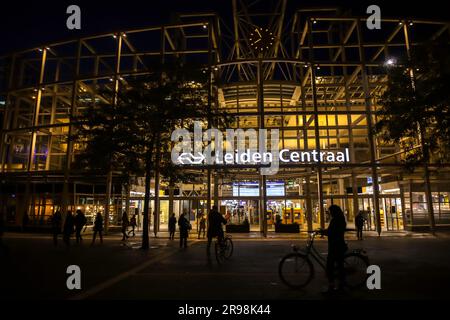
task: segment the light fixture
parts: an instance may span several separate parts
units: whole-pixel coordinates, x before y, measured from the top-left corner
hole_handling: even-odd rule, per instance
[[[410,26],[414,26],[412,25],[414,24],[411,20],[409,24]]]
[[[218,67],[217,66],[213,68],[215,69],[213,70],[218,71]]]
[[[122,36],[126,38],[127,37],[126,33],[123,33]]]
[[[203,24],[203,29],[207,29],[207,24]]]
[[[40,52],[44,51],[40,48],[37,50]]]
[[[396,61],[394,60],[396,59],[390,58],[387,60],[386,60],[385,64],[386,66],[390,66],[394,65]]]
[[[401,21],[399,21],[399,25],[403,25],[403,22]]]
[[[116,39],[117,37],[116,33],[115,35],[114,33],[113,38]]]

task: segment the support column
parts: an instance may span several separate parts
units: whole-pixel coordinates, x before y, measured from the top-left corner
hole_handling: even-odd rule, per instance
[[[357,35],[358,41],[359,53],[361,64],[361,71],[362,81],[364,93],[366,112],[367,123],[368,127],[368,135],[370,159],[372,172],[372,179],[374,208],[376,220],[376,229],[379,236],[382,231],[379,202],[380,197],[379,192],[378,174],[377,170],[376,155],[376,147],[373,135],[372,110],[371,96],[370,94],[368,81],[366,67],[365,53],[362,44],[361,22],[358,18],[357,23]]]
[[[120,76],[119,78],[120,69],[121,55],[123,35],[119,34],[116,39],[118,39],[116,51],[116,57],[115,72],[113,80],[114,87],[113,95],[113,99],[112,103],[114,106],[117,105],[118,99],[118,94],[120,82]],[[106,235],[108,231],[109,218],[111,198],[112,184],[113,177],[111,164],[107,173],[106,185],[107,191],[106,189],[105,210],[105,223],[104,227]]]

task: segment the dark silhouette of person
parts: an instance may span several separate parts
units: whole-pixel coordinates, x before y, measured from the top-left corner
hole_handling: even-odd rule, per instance
[[[27,212],[25,212],[22,220],[22,232],[24,232],[29,222],[29,217]]]
[[[323,234],[328,236],[328,252],[326,268],[329,285],[327,293],[335,290],[335,273],[337,269],[339,280],[339,285],[338,289],[342,289],[345,284],[344,255],[347,249],[347,244],[345,243],[344,234],[346,230],[346,220],[341,208],[336,205],[331,205],[328,211],[331,218],[328,229],[322,231]]]
[[[276,215],[276,219],[275,223],[278,225],[280,225],[282,222],[281,216],[278,214]]]
[[[363,240],[363,228],[365,220],[362,210],[361,212],[360,210],[355,218],[355,225],[357,232],[357,236],[358,240]]]
[[[203,233],[202,239],[203,238],[205,238],[206,232],[206,219],[204,215],[205,214],[202,214],[200,219],[199,224],[198,238],[199,240],[202,233]]]
[[[74,226],[74,219],[71,211],[68,211],[66,217],[64,224],[63,231],[63,239],[64,243],[68,246],[70,246],[70,239],[73,232]]]
[[[169,238],[170,240],[174,240],[174,238],[176,227],[177,220],[175,216],[176,215],[172,213],[172,214],[169,219],[168,224],[169,234]]]
[[[53,242],[55,246],[57,246],[58,236],[61,232],[62,221],[62,217],[60,211],[57,211],[53,214],[52,219],[52,226]]]
[[[77,244],[81,242],[82,240],[82,238],[81,233],[87,221],[87,220],[84,214],[81,210],[77,210],[76,213],[76,217],[75,215],[74,221],[76,236],[76,242]]]
[[[137,225],[136,214],[133,214],[133,215],[130,220],[130,225],[132,229],[129,231],[128,232],[128,236],[131,232],[134,238],[135,234],[135,229]]]
[[[129,221],[128,216],[126,212],[127,211],[124,211],[122,217],[122,234],[123,236],[121,241],[124,241],[129,237],[126,232],[129,225]]]
[[[217,237],[220,242],[223,239],[224,235],[222,224],[224,225],[227,224],[227,219],[224,218],[217,209],[217,206],[214,205],[211,210],[208,216],[208,226],[207,239],[208,237],[207,251],[208,255],[210,253],[210,249],[211,243],[213,238]]]
[[[3,213],[4,212],[0,213],[0,256],[4,254],[5,252],[5,256],[8,252],[8,249],[6,245],[5,245],[3,241],[3,237],[5,230],[5,222]]]
[[[100,243],[103,243],[103,239],[102,235],[103,229],[103,219],[101,213],[102,212],[97,212],[96,217],[94,222],[94,226],[93,231],[94,231],[93,235],[93,239],[91,244],[92,246],[95,242],[95,240],[98,232],[100,239]]]
[[[179,218],[178,221],[179,230],[180,234],[180,248],[185,247],[183,248],[187,248],[187,239],[189,235],[189,231],[191,227],[190,224],[190,222],[186,219],[185,214],[184,212]]]

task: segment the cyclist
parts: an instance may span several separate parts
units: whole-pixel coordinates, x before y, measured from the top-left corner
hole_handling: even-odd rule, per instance
[[[211,210],[208,216],[208,224],[207,239],[208,237],[207,251],[208,255],[210,253],[210,249],[211,243],[213,238],[217,237],[219,241],[219,242],[223,240],[224,234],[222,227],[222,223],[224,226],[227,222],[229,218],[228,216],[226,220],[220,213],[217,209],[217,205],[214,205]]]
[[[345,282],[344,255],[347,250],[348,249],[344,239],[344,234],[346,230],[346,224],[345,217],[340,207],[336,205],[331,205],[328,211],[331,217],[328,229],[318,231],[322,234],[328,236],[328,244],[327,269],[327,274],[329,285],[327,292],[331,292],[335,290],[335,267],[337,266],[339,281],[339,285],[338,289],[343,289]]]

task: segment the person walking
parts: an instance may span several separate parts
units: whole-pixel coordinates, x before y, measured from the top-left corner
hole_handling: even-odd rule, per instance
[[[128,216],[126,212],[127,211],[124,211],[122,217],[122,234],[123,236],[121,241],[124,241],[129,237],[126,232],[127,228],[129,225],[129,221]]]
[[[133,237],[135,236],[135,229],[137,225],[136,214],[135,214],[131,217],[130,221],[130,225],[132,229],[133,230],[128,231],[128,236],[131,232]]]
[[[76,212],[76,217],[75,215],[74,221],[76,236],[76,243],[79,244],[82,240],[82,238],[81,233],[87,221],[87,220],[84,214],[81,210],[78,209]]]
[[[357,232],[357,239],[359,240],[363,240],[363,228],[365,220],[362,210],[361,212],[360,210],[355,218],[355,225]]]
[[[100,243],[103,243],[103,239],[102,235],[103,229],[103,219],[101,213],[102,212],[97,212],[96,218],[95,218],[93,231],[94,231],[93,235],[93,239],[91,245],[91,246],[94,245],[97,234],[98,232],[100,239]]]
[[[183,248],[181,247],[187,248],[187,239],[189,235],[189,231],[191,228],[190,222],[186,219],[184,212],[179,218],[178,222],[180,237],[180,248]]]
[[[63,231],[63,240],[67,246],[70,246],[70,239],[73,232],[74,226],[74,219],[71,211],[68,211],[66,217],[64,224]]]
[[[169,238],[170,240],[174,240],[174,235],[175,235],[177,219],[176,220],[175,214],[172,213],[172,214],[169,219],[168,223],[169,233]]]
[[[27,212],[25,210],[22,220],[22,226],[21,231],[24,232],[25,232],[26,228],[28,225],[29,221],[29,217]]]
[[[200,219],[199,224],[198,238],[199,240],[202,232],[203,232],[203,239],[205,238],[206,230],[206,219],[203,213]]]
[[[322,234],[328,236],[328,253],[326,267],[326,271],[329,283],[328,290],[324,293],[330,293],[336,290],[335,283],[335,272],[337,266],[339,281],[339,285],[337,289],[342,290],[345,284],[344,255],[348,248],[345,242],[344,236],[346,229],[346,224],[345,217],[341,208],[336,205],[331,205],[328,211],[331,218],[328,228],[321,231]]]
[[[4,234],[5,230],[5,223],[4,216],[3,212],[0,212],[0,257],[8,255],[9,249],[8,251],[8,247],[4,244],[3,239]]]
[[[60,211],[57,211],[53,214],[52,219],[52,228],[53,240],[54,246],[57,246],[58,238],[59,233],[60,235],[61,229],[62,217]]]

